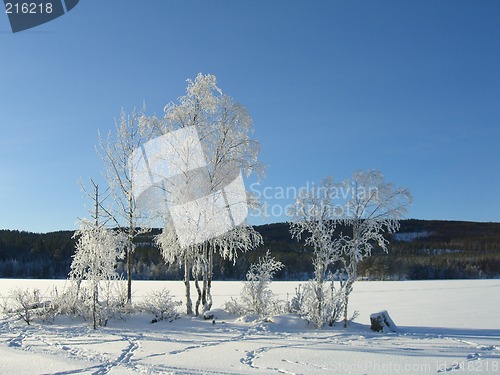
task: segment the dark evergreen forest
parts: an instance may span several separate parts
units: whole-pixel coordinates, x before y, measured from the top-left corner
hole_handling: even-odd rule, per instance
[[[398,233],[386,237],[390,242],[388,254],[378,249],[359,266],[359,275],[364,278],[374,280],[485,278],[500,277],[500,223],[487,223],[443,221],[404,220]],[[67,278],[74,250],[73,231],[63,231],[40,234],[20,231],[0,230],[0,278]],[[274,257],[285,264],[285,268],[276,275],[276,280],[304,280],[311,277],[313,270],[311,260],[312,250],[290,238],[286,222],[255,227],[263,235],[264,245],[255,251],[240,255],[235,263],[223,260],[216,256],[214,260],[214,280],[243,280],[250,264],[254,262],[269,249]],[[178,266],[166,266],[158,249],[153,245],[153,236],[160,232],[154,228],[150,233],[137,237],[133,273],[133,279],[182,279],[181,270]],[[123,273],[125,268],[121,262],[117,269]],[[339,227],[339,232],[347,229]]]

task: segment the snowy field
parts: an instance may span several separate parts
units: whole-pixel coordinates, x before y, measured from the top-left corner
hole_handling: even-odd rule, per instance
[[[152,317],[143,315],[131,316],[125,321],[110,321],[107,327],[94,331],[88,324],[59,317],[51,324],[35,324],[28,326],[23,322],[0,318],[0,374],[162,374],[166,373],[185,374],[394,374],[413,373],[417,374],[464,373],[500,374],[500,280],[447,281],[356,282],[349,306],[351,311],[359,310],[359,318],[347,330],[339,326],[317,330],[295,316],[287,315],[272,318],[267,322],[245,322],[234,317],[221,316],[214,322],[184,317],[173,322],[148,323]],[[11,280],[1,279],[0,294],[6,296],[9,290],[17,286],[35,288],[48,292],[54,285],[62,291],[65,281],[43,280]],[[184,286],[181,282],[139,282],[134,282],[134,301],[141,300],[150,290],[167,288],[181,300]],[[369,328],[369,314],[386,309],[399,327],[399,332],[388,334],[372,332]],[[237,297],[242,286],[241,282],[213,282],[214,307],[220,307],[232,296]],[[298,282],[274,282],[271,289],[285,299],[293,294]]]

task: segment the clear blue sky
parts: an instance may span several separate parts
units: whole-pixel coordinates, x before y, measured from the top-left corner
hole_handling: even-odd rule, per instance
[[[328,175],[341,179],[357,169],[377,168],[394,184],[409,187],[415,198],[409,218],[500,222],[500,0],[336,1],[248,1],[84,0],[65,16],[34,29],[12,35],[6,14],[0,14],[0,228],[42,232],[75,228],[76,219],[85,215],[84,200],[77,184],[78,178],[99,177],[102,165],[94,151],[97,130],[107,133],[122,108],[128,111],[146,102],[149,113],[162,114],[163,106],[184,93],[187,78],[194,78],[198,72],[215,74],[223,91],[248,108],[254,120],[255,136],[262,144],[261,160],[268,166],[261,188],[300,186]],[[254,219],[255,223],[282,221],[284,217]]]

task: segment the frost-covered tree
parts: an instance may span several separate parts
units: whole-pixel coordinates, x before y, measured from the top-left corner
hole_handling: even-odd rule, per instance
[[[80,223],[80,229],[76,231],[74,237],[77,239],[75,253],[71,264],[70,279],[79,281],[84,280],[88,283],[92,300],[91,305],[92,317],[94,329],[100,324],[99,311],[99,290],[103,281],[117,280],[119,276],[116,271],[116,267],[117,261],[123,257],[123,252],[124,238],[119,232],[115,232],[96,223],[83,219]]]
[[[247,176],[254,172],[261,176],[263,169],[258,159],[260,144],[250,136],[253,131],[252,122],[247,110],[223,93],[217,85],[215,76],[200,74],[193,80],[188,80],[186,95],[180,97],[177,104],[171,103],[165,107],[165,114],[163,118],[152,117],[142,122],[144,132],[154,136],[170,134],[178,130],[194,127],[202,149],[205,165],[194,173],[182,173],[163,182],[161,187],[167,196],[171,206],[180,206],[186,202],[196,202],[196,198],[214,196],[213,207],[220,205],[220,199],[228,200],[227,196],[217,196],[223,189],[241,174]],[[202,278],[201,296],[197,286],[204,312],[211,308],[211,283],[213,263],[213,253],[218,252],[225,258],[232,258],[236,253],[230,249],[245,251],[255,248],[262,242],[260,235],[250,226],[243,223],[231,230],[207,240],[195,241],[188,245],[173,246],[162,240],[158,241],[161,247],[167,244],[162,253],[167,261],[172,258],[170,251],[174,252],[175,257],[182,259],[185,272],[186,297],[189,293],[189,282],[190,271],[185,267],[191,267],[191,271]],[[220,218],[210,218],[210,212],[201,212],[199,217],[194,215],[191,209],[184,218],[191,223],[205,223],[190,234],[194,239],[204,230],[203,225],[211,225],[215,232],[219,232],[216,223],[228,225]],[[192,153],[184,150],[179,160],[189,166]],[[171,214],[163,215],[168,218],[165,227],[170,225]],[[180,170],[189,170],[189,168],[176,167]],[[248,198],[246,204],[254,200]],[[172,236],[167,232],[166,237]],[[188,299],[187,305],[190,312]]]
[[[411,193],[405,188],[397,188],[393,184],[386,182],[382,173],[372,170],[355,172],[351,177],[336,184],[331,177],[324,179],[320,185],[301,191],[295,205],[290,211],[292,219],[290,226],[291,236],[299,239],[304,238],[306,245],[313,247],[315,256],[314,262],[315,278],[311,286],[303,290],[306,294],[308,289],[314,291],[317,309],[314,320],[321,323],[326,306],[329,311],[337,316],[341,307],[343,311],[344,323],[346,327],[348,320],[348,305],[349,297],[356,279],[359,262],[369,255],[376,244],[386,252],[388,241],[385,235],[399,230],[399,220],[403,217],[412,201]],[[326,288],[323,285],[329,266],[334,264],[341,264],[340,289]],[[331,301],[325,305],[325,291],[329,291],[327,300]],[[340,303],[338,296],[343,297]],[[346,229],[340,231],[339,226]]]
[[[342,206],[341,211],[335,216],[335,221],[349,227],[348,233],[344,232],[340,235],[341,248],[343,256],[342,260],[344,265],[344,277],[342,281],[344,292],[344,324],[347,325],[348,301],[354,283],[357,278],[358,263],[370,255],[375,245],[379,246],[383,251],[387,252],[388,240],[386,234],[394,233],[399,230],[400,225],[399,220],[406,214],[407,210],[413,199],[407,188],[397,187],[386,181],[384,176],[381,172],[374,170],[367,170],[354,172],[352,177],[342,181],[339,187],[343,197],[347,197]]]
[[[102,202],[99,192],[99,186],[91,179],[93,187],[94,193],[89,195],[93,202],[93,209],[89,212],[93,220],[91,221],[84,219],[80,220],[80,227],[73,236],[76,240],[76,246],[71,265],[69,276],[70,280],[74,281],[76,285],[75,298],[74,303],[80,303],[79,294],[82,281],[86,281],[90,290],[91,300],[91,312],[94,329],[101,323],[99,307],[99,291],[103,281],[117,280],[119,276],[116,270],[117,261],[123,258],[126,238],[122,232],[110,230],[100,223],[100,209]]]
[[[115,120],[115,131],[109,133],[106,140],[98,132],[98,152],[105,165],[104,175],[109,185],[114,204],[110,207],[101,206],[101,208],[121,231],[126,234],[127,238],[125,250],[125,255],[127,278],[127,299],[130,304],[132,296],[132,256],[135,246],[133,241],[136,236],[148,231],[148,220],[138,206],[133,194],[135,181],[133,174],[134,169],[130,166],[129,162],[133,152],[141,146],[144,140],[140,132],[139,122],[144,116],[145,108],[138,112],[134,111],[130,115],[122,111],[119,120]]]
[[[330,324],[332,320],[331,314],[333,310],[330,305],[333,301],[337,305],[337,299],[331,296],[331,291],[336,289],[332,285],[328,286],[327,283],[333,284],[333,280],[328,277],[331,266],[342,258],[342,250],[336,229],[335,215],[337,206],[338,186],[330,176],[321,181],[320,185],[314,185],[308,189],[301,189],[295,203],[289,210],[288,214],[291,219],[289,223],[291,235],[298,240],[304,239],[305,245],[312,247],[314,254],[313,260],[314,270],[314,277],[302,292],[307,295],[302,299],[307,302],[307,315],[318,327],[326,323]]]

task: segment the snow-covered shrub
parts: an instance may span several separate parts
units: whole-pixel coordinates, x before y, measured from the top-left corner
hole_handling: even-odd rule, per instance
[[[269,285],[276,272],[277,272],[285,266],[280,262],[274,259],[276,258],[270,256],[269,250],[263,258],[259,257],[258,262],[251,265],[249,270],[246,275],[246,279],[245,284],[238,300],[232,299],[228,302],[226,302],[225,309],[231,313],[240,315],[251,314],[255,314],[261,316],[283,312],[283,303],[277,299],[270,289]]]
[[[104,316],[101,305],[97,300],[94,304],[93,292],[93,288],[85,284],[83,284],[77,288],[68,290],[64,295],[62,299],[63,303],[61,313],[66,314],[74,318],[81,318],[92,321],[96,326],[94,327],[106,325],[107,321],[107,317]]]
[[[288,313],[301,314],[303,308],[305,297],[305,296],[302,284],[299,284],[295,289],[295,294],[289,302],[287,297],[287,309]]]
[[[179,301],[174,301],[168,290],[164,288],[160,291],[153,291],[146,296],[144,301],[140,305],[140,310],[155,315],[155,321],[167,320],[172,321],[178,318],[179,314],[176,308],[183,303]]]
[[[223,309],[229,313],[233,315],[235,315],[242,316],[246,314],[245,310],[243,306],[238,299],[231,297],[230,296],[230,300],[225,302],[223,306]]]
[[[288,304],[288,312],[299,314],[310,321],[318,327],[326,325],[332,326],[341,318],[343,310],[343,289],[336,290],[333,281],[325,281],[319,285],[315,280],[311,280],[304,285],[299,285],[293,298]]]
[[[86,301],[90,299],[91,297],[87,288],[76,282],[71,279],[69,286],[60,293],[56,290],[51,300],[51,304],[58,315],[65,315],[74,318],[81,317],[86,320],[90,319],[91,314],[88,308]]]
[[[107,314],[109,317],[122,319],[124,314],[127,314],[133,312],[133,306],[129,303],[128,294],[128,289],[127,280],[120,278],[117,280],[109,281],[105,284],[103,301],[104,299],[107,309]]]
[[[305,245],[312,247],[314,252],[313,262],[314,270],[314,279],[310,280],[303,288],[297,290],[297,294],[291,304],[296,311],[319,327],[327,324],[332,325],[338,319],[339,299],[343,294],[335,290],[330,272],[337,262],[342,259],[342,246],[337,234],[337,225],[335,220],[336,194],[338,187],[332,177],[323,179],[318,186],[313,185],[310,189],[301,190],[294,206],[290,207],[288,213],[291,219],[290,226],[290,232],[293,238],[304,241]]]
[[[8,298],[3,296],[4,295],[0,294],[0,314],[4,315],[9,313],[8,300]]]
[[[343,295],[345,292],[341,287],[338,291],[335,287],[333,280],[328,282],[324,283],[324,297],[325,299],[323,315],[323,324],[328,324],[326,325],[332,326],[341,319],[342,314],[344,307],[344,299]]]
[[[10,312],[14,313],[23,320],[29,325],[37,315],[38,309],[43,306],[39,289],[28,290],[28,289],[17,288],[10,290],[9,297],[12,302]]]
[[[110,318],[119,319],[123,319],[125,314],[133,313],[133,307],[128,301],[128,294],[127,281],[120,278],[118,279],[101,282],[99,286],[99,300],[96,307],[97,311],[97,316],[99,320],[99,325],[106,326],[108,321]],[[84,287],[82,291],[84,292],[84,309],[82,310],[85,319],[91,319],[93,306],[92,303],[93,298],[91,289]]]
[[[56,287],[48,293],[44,293],[48,296],[39,304],[39,306],[36,311],[36,315],[38,319],[39,319],[43,322],[53,322],[58,314],[57,296],[58,294]]]
[[[60,294],[56,289],[51,292],[50,299],[50,311],[54,317],[58,315],[64,315],[73,318],[79,318],[92,321],[94,318],[93,290],[87,281],[78,282],[74,280],[70,280],[66,288]],[[132,312],[132,308],[131,304],[127,303],[127,286],[125,280],[119,279],[115,280],[104,281],[99,284],[99,299],[95,306],[95,316],[97,325],[101,326],[105,326],[109,318],[113,318],[122,319],[124,315]]]

